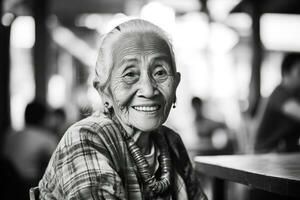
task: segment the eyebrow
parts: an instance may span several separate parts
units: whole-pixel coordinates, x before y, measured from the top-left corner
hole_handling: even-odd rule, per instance
[[[150,63],[161,62],[166,62],[170,64],[171,66],[172,64],[172,58],[170,56],[166,55],[162,54],[164,55],[153,56],[155,57],[151,58]]]
[[[126,57],[122,58],[122,59],[120,63],[120,66],[124,65],[125,63],[132,62],[138,62],[138,59],[137,58]]]
[[[163,60],[166,61],[164,60],[170,61],[171,61],[171,60],[170,56],[166,55],[161,55],[153,58],[154,61],[159,60]]]
[[[167,61],[172,62],[172,61],[171,57],[166,54],[165,55],[163,54],[164,55],[154,56],[155,57],[151,58],[151,62],[160,61]],[[120,63],[120,66],[122,66],[126,63],[138,62],[139,60],[136,58],[130,56],[126,56],[123,58],[122,59]]]

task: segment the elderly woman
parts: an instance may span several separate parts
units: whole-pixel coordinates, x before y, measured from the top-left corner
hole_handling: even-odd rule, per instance
[[[144,20],[135,19],[123,23],[104,36],[102,40],[96,67],[96,76],[94,84],[104,103],[104,109],[103,113],[93,115],[75,124],[69,128],[63,137],[52,157],[45,173],[39,184],[40,194],[40,199],[84,199],[127,199],[131,200],[148,199],[206,199],[179,135],[172,130],[162,125],[166,120],[172,106],[176,100],[175,92],[180,80],[180,75],[176,70],[175,61],[172,46],[165,33],[158,27]]]

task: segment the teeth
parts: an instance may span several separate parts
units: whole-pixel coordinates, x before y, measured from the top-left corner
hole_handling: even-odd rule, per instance
[[[159,106],[134,106],[133,108],[139,111],[149,112],[156,111],[159,109]]]

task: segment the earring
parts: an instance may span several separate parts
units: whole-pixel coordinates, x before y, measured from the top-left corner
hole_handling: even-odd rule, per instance
[[[108,116],[111,116],[111,112],[110,109],[109,104],[110,103],[106,102],[104,104],[104,114]]]
[[[172,106],[173,109],[177,108],[176,107],[176,102],[174,102]]]

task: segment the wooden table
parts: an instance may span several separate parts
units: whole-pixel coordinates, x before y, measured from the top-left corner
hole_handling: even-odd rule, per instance
[[[300,153],[295,153],[291,154],[271,154],[249,155],[211,156],[196,156],[194,159],[197,171],[206,175],[214,177],[216,184],[214,185],[215,189],[214,199],[220,199],[224,198],[224,189],[222,193],[222,187],[224,187],[224,180],[240,183],[251,187],[283,195],[294,197],[300,197]]]

